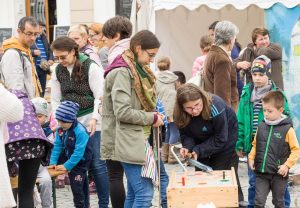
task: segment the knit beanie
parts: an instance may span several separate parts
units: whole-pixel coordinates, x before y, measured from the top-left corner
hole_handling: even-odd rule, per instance
[[[271,69],[271,61],[267,56],[263,55],[262,55],[258,57],[253,61],[251,69],[251,73],[259,72],[264,74],[270,77]]]
[[[67,123],[73,123],[77,118],[77,113],[79,109],[79,104],[76,103],[71,101],[63,101],[56,110],[55,116],[57,120]]]
[[[36,115],[37,114],[41,114],[47,116],[48,116],[48,105],[47,101],[43,98],[39,97],[35,98],[34,97],[31,101],[35,108]]]

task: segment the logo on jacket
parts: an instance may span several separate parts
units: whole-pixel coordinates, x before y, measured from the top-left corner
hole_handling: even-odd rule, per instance
[[[274,137],[278,139],[282,139],[282,137],[280,133],[276,132],[274,133]]]
[[[208,130],[206,126],[205,125],[202,129],[203,132],[207,132]]]

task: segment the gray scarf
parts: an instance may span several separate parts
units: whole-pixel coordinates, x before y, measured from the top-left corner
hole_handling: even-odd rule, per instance
[[[283,114],[279,117],[281,118],[277,118],[279,119],[273,121],[269,120],[268,121],[265,117],[264,120],[267,125],[277,125],[282,121],[287,118],[287,116]]]
[[[253,104],[253,106],[254,106],[260,102],[261,102],[261,101],[265,94],[271,90],[272,86],[272,84],[270,80],[267,85],[262,87],[255,87],[254,85],[254,88],[252,92],[251,97],[250,99]]]

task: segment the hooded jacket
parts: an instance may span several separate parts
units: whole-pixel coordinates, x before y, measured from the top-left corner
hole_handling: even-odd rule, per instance
[[[123,39],[117,42],[116,43],[112,48],[111,47],[108,53],[108,65],[110,65],[118,55],[122,54],[125,50],[129,49],[130,43],[130,38],[125,38],[127,39]]]
[[[157,74],[157,79],[155,85],[158,98],[160,99],[165,109],[166,115],[168,117],[172,120],[173,120],[173,113],[176,97],[176,90],[175,86],[176,80],[179,78],[175,74],[170,71],[166,70],[167,71],[159,71]]]
[[[38,96],[41,91],[41,86],[38,79],[36,72],[35,67],[31,53],[30,48],[24,48],[16,37],[13,37],[3,42],[3,47],[5,52],[1,60],[1,76],[5,84],[9,89],[20,90],[28,94],[29,98],[31,99]]]

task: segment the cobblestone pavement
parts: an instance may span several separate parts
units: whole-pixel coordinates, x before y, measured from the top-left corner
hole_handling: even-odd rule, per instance
[[[68,208],[73,207],[72,196],[70,186],[66,186],[65,188],[61,189],[57,189],[57,207],[60,208]],[[245,199],[247,199],[248,178],[247,173],[247,168],[246,163],[240,163],[239,170],[239,175],[243,192],[244,194]],[[300,185],[298,186],[293,186],[289,188],[291,196],[292,201],[291,204],[291,208],[300,208]],[[171,174],[172,170],[176,170],[180,169],[179,165],[168,165],[167,163],[166,168],[167,172]],[[97,195],[91,195],[91,208],[97,208]],[[158,208],[158,195],[156,190],[155,195],[153,202],[153,208]],[[272,200],[271,195],[272,194],[269,194],[266,206],[266,208],[270,208],[273,207],[271,200]],[[300,171],[300,163],[298,163],[296,168]]]

